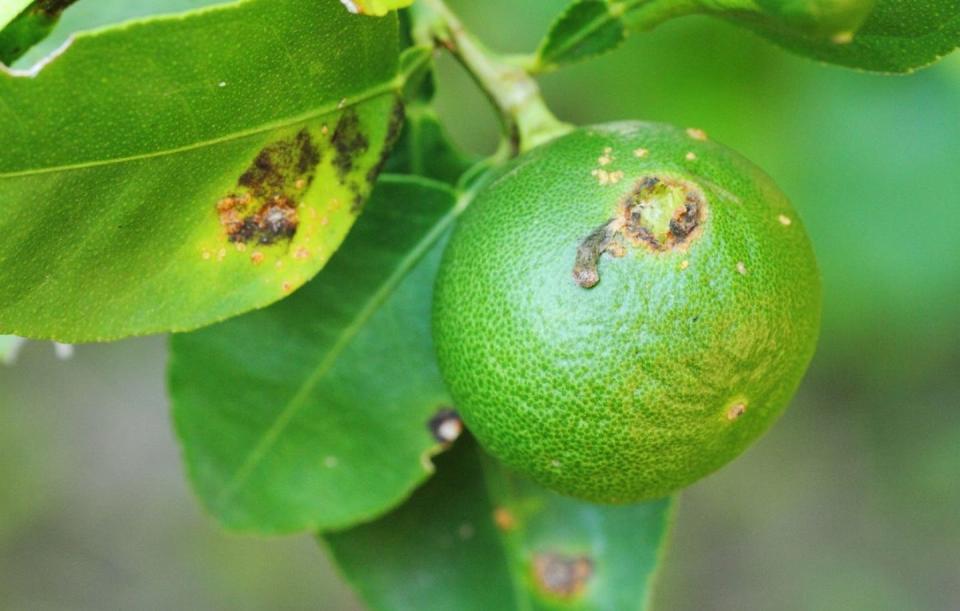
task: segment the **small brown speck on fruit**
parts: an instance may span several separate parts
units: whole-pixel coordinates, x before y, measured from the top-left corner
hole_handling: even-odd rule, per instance
[[[446,445],[453,443],[463,432],[463,424],[457,411],[449,407],[445,407],[438,410],[430,419],[427,424],[427,427],[437,442]]]
[[[743,261],[738,261],[736,265],[736,271],[742,275],[746,275],[747,273],[747,269]]]
[[[729,407],[726,413],[726,417],[729,421],[733,421],[741,417],[745,412],[747,408],[746,404],[742,402],[738,402]]]
[[[308,259],[310,254],[308,248],[301,246],[297,248],[294,254],[294,258],[298,260],[304,260]]]
[[[687,260],[682,260],[679,266],[680,270],[684,270],[688,268],[689,266],[689,261]]]
[[[642,158],[647,156],[649,152],[648,149],[642,148],[638,148],[633,151],[634,156],[638,158]]]
[[[536,585],[547,595],[563,599],[570,599],[582,593],[594,572],[594,563],[588,556],[570,556],[552,552],[544,552],[535,555],[533,561],[533,574]]]
[[[262,263],[264,259],[264,254],[259,251],[254,251],[249,258],[254,265],[258,265]]]
[[[779,214],[778,218],[779,221],[782,225],[787,226],[791,225],[792,221],[792,219],[784,214]]]
[[[708,136],[704,130],[696,128],[689,128],[685,131],[690,138],[701,141],[706,141],[708,138]]]
[[[597,179],[599,185],[605,185],[609,183],[609,174],[606,170],[600,169],[595,169],[591,171],[591,175]]]
[[[498,529],[505,532],[512,530],[518,525],[515,517],[511,511],[503,507],[497,507],[493,513],[493,520]]]
[[[281,287],[283,291],[283,292],[288,293],[292,291],[293,285],[288,281],[286,281],[282,283]]]
[[[686,153],[685,158],[688,161],[693,161],[697,159],[697,155],[693,152],[691,151]]]

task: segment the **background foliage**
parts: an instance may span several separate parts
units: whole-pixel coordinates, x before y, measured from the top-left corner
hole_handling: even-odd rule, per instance
[[[562,119],[583,123],[636,116],[701,127],[766,168],[792,198],[814,241],[825,279],[824,326],[820,349],[800,396],[780,423],[741,459],[683,494],[657,598],[664,609],[960,609],[959,552],[952,542],[959,539],[960,406],[960,316],[955,305],[960,289],[960,173],[960,56],[906,79],[884,78],[816,65],[715,20],[691,18],[629,39],[617,53],[543,77],[546,95]],[[243,540],[222,536],[186,491],[162,396],[163,344],[153,339],[79,348],[75,361],[58,363],[48,345],[27,346],[16,368],[0,370],[0,596],[9,608],[78,609],[174,607],[252,609],[313,607],[318,599],[334,610],[356,605],[309,540]],[[564,2],[526,2],[520,20],[513,1],[451,2],[493,47],[529,52]],[[444,60],[439,109],[457,138],[473,150],[489,151],[495,120],[463,76]]]

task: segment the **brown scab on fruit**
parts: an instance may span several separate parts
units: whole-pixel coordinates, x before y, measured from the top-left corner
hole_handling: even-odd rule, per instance
[[[451,408],[445,408],[438,410],[436,414],[429,420],[427,425],[429,430],[437,442],[447,445],[452,443],[459,437],[463,430],[463,423],[457,411]]]
[[[240,246],[251,242],[267,245],[292,238],[296,232],[299,222],[297,211],[297,198],[300,192],[313,181],[315,170],[320,161],[320,154],[308,130],[302,129],[293,136],[271,144],[261,150],[250,165],[238,179],[235,191],[219,200],[216,205],[218,217],[229,241]]]
[[[663,252],[686,245],[696,238],[706,216],[706,201],[700,188],[691,182],[667,177],[648,176],[639,180],[620,201],[616,215],[587,236],[577,248],[573,270],[573,278],[578,285],[584,288],[591,288],[600,281],[598,266],[602,254],[606,253],[614,257],[623,257],[628,249],[643,246],[654,252]]]
[[[582,593],[594,572],[594,563],[588,556],[572,556],[549,552],[535,554],[533,561],[533,573],[534,581],[543,592],[553,597],[564,599],[571,599]]]
[[[726,416],[729,421],[734,421],[741,417],[745,412],[747,408],[746,404],[742,402],[738,402],[730,406],[727,411]]]

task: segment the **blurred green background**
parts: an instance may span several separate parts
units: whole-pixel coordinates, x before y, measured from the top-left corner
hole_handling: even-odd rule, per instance
[[[911,77],[881,77],[822,65],[792,56],[723,22],[686,18],[630,40],[616,53],[542,78],[545,94],[559,117],[578,124],[636,117],[702,128],[765,168],[791,198],[811,233],[825,281],[824,323],[819,350],[797,400],[773,430],[737,461],[683,493],[655,605],[658,610],[957,610],[960,602],[960,53]],[[189,494],[168,420],[163,388],[165,345],[161,337],[104,345],[79,347],[72,361],[59,362],[49,344],[29,344],[14,367],[0,367],[0,609],[328,609],[338,611],[360,607],[309,538],[259,540],[223,535]],[[528,52],[565,3],[560,0],[451,1],[485,42],[503,51]],[[450,60],[441,57],[438,105],[456,140],[473,151],[489,152],[495,144],[496,120],[470,82]],[[96,2],[89,0],[68,11],[60,35],[81,23],[96,23]],[[120,3],[129,16],[145,12],[158,1]],[[204,2],[181,0],[166,3],[173,10]]]

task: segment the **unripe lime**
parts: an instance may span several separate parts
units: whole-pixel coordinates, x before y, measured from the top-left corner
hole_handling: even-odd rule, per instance
[[[738,154],[708,140],[703,132],[647,123],[627,122],[579,129],[528,152],[504,167],[465,211],[444,253],[435,293],[434,334],[442,372],[465,423],[487,449],[509,465],[556,491],[599,502],[626,502],[662,496],[692,482],[728,462],[771,425],[793,395],[812,356],[819,327],[820,285],[812,248],[793,209],[768,176]]]

